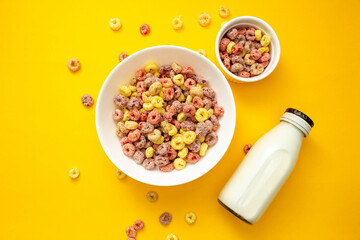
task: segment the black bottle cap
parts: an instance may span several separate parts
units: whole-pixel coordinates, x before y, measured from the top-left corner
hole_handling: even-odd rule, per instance
[[[314,126],[314,122],[312,121],[310,117],[307,116],[307,115],[300,111],[293,108],[287,108],[285,112],[288,112],[294,114],[303,119],[312,127]]]

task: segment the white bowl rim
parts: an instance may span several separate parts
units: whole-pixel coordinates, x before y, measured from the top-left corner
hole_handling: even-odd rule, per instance
[[[256,82],[261,80],[271,74],[276,67],[279,61],[281,52],[279,39],[278,38],[275,32],[270,25],[263,20],[259,18],[252,16],[241,16],[230,20],[222,27],[221,28],[218,33],[215,42],[215,52],[217,60],[221,68],[231,77],[239,81],[244,82]],[[261,74],[257,76],[248,78],[243,78],[235,75],[225,68],[220,58],[219,50],[220,38],[224,35],[223,30],[233,25],[239,25],[238,21],[240,20],[244,21],[244,25],[249,19],[260,23],[265,26],[269,29],[268,33],[272,36],[272,40],[276,42],[279,47],[275,50],[278,51],[277,58],[275,59],[271,69],[268,69],[268,71]],[[251,25],[253,24],[248,24]]]
[[[233,137],[235,129],[236,121],[236,113],[235,100],[231,89],[229,84],[227,80],[223,74],[212,61],[198,53],[193,50],[183,47],[172,45],[159,45],[146,48],[138,51],[130,55],[122,61],[116,65],[112,71],[108,75],[103,83],[99,93],[97,99],[100,99],[103,94],[106,84],[109,80],[111,76],[115,73],[122,63],[126,62],[129,59],[133,58],[138,55],[145,51],[156,48],[174,48],[193,53],[198,54],[206,61],[216,69],[216,71],[220,74],[221,78],[225,85],[233,100],[233,109],[228,109],[233,112],[234,119],[232,120],[231,133],[231,137],[229,137],[225,143],[224,151],[219,154],[218,160],[213,162],[206,167],[208,168],[203,168],[198,171],[197,174],[189,178],[184,178],[184,180],[174,183],[169,184],[165,181],[158,181],[155,183],[148,180],[140,179],[133,175],[128,175],[125,170],[123,172],[132,178],[140,182],[151,185],[156,186],[174,186],[183,184],[188,183],[197,179],[204,175],[212,169],[222,158],[228,149]],[[95,122],[97,133],[98,138],[103,149],[105,153],[111,162],[117,167],[116,163],[110,159],[108,150],[104,144],[104,140],[100,138],[99,117],[99,108],[100,108],[98,100],[96,103],[95,118]]]

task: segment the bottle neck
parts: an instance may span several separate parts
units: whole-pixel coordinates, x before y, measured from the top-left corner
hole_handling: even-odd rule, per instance
[[[284,121],[291,124],[292,125],[299,129],[304,135],[304,137],[308,136],[309,133],[311,129],[311,127],[305,120],[298,116],[294,114],[287,112],[286,111],[280,119],[280,121]]]

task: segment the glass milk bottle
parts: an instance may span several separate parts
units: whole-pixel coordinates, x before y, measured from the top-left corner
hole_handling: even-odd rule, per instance
[[[256,142],[220,193],[218,200],[220,204],[240,219],[250,224],[255,223],[261,216],[282,186],[290,174],[293,169],[297,159],[303,138],[308,135],[310,130],[314,125],[313,121],[303,113],[293,108],[288,108],[280,119],[280,123],[262,137]]]

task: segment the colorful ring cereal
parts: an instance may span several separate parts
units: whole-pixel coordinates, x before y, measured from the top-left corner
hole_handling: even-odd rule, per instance
[[[157,192],[153,191],[149,191],[146,195],[147,200],[151,201],[149,202],[153,202],[157,201],[158,197],[158,196]]]
[[[198,21],[201,26],[204,27],[208,26],[211,22],[211,18],[209,14],[205,13],[203,13],[198,17]]]
[[[70,71],[75,72],[79,70],[80,70],[81,66],[81,65],[78,59],[74,58],[72,58],[68,61],[68,65],[67,65]]]
[[[135,238],[137,234],[137,233],[136,229],[132,226],[130,226],[126,229],[126,233],[128,237],[130,237]]]
[[[116,31],[120,29],[122,25],[121,24],[120,20],[117,18],[111,18],[109,24],[110,28],[114,31]]]
[[[130,55],[127,54],[127,53],[128,52],[123,52],[119,54],[119,61],[121,62]]]
[[[200,158],[199,154],[193,152],[189,152],[191,153],[188,153],[187,158],[187,162],[193,164],[197,163],[200,159]]]
[[[135,147],[132,143],[128,143],[126,144],[122,147],[124,155],[130,157],[132,157],[134,155],[135,151]]]
[[[150,32],[150,26],[147,24],[142,24],[140,27],[140,33],[144,36],[148,35]]]
[[[162,225],[167,225],[171,222],[172,218],[172,215],[170,213],[166,212],[164,212],[164,213],[160,215],[159,220]]]

